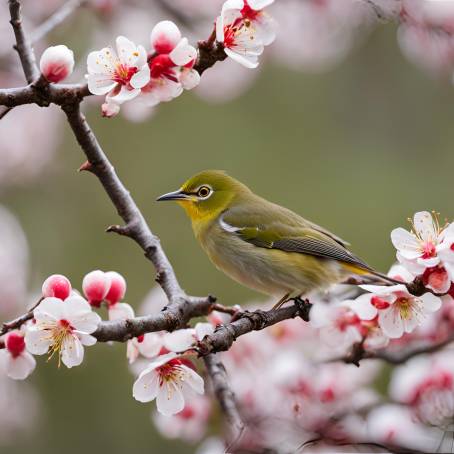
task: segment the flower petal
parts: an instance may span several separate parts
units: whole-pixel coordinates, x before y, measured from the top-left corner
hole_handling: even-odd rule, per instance
[[[62,318],[62,314],[64,313],[63,305],[63,301],[57,298],[53,297],[48,297],[43,300],[33,312],[35,320],[38,322],[49,322],[51,323]]]
[[[150,78],[150,71],[148,66],[146,66],[140,70],[131,77],[130,81],[130,85],[134,88],[138,89],[143,87],[149,82]]]
[[[415,259],[421,256],[421,249],[417,239],[413,234],[402,228],[395,228],[391,233],[391,240],[395,248],[401,253],[403,257],[410,260]]]
[[[426,312],[434,312],[440,309],[442,301],[441,298],[440,298],[436,296],[431,293],[426,293],[420,297],[420,298],[423,303],[425,313]]]
[[[151,45],[152,49],[159,54],[164,53],[170,53],[178,43],[181,39],[181,34],[177,26],[171,21],[166,20],[160,22],[156,24],[151,33],[150,38]]]
[[[273,0],[248,0],[248,5],[253,9],[257,11],[261,10],[266,7],[270,5],[275,1]]]
[[[224,50],[227,55],[231,58],[245,67],[251,69],[257,68],[259,64],[257,55],[252,55],[246,54],[242,55],[226,47]]]
[[[193,89],[194,88],[199,85],[201,79],[199,74],[196,70],[184,68],[181,72],[180,74],[180,78],[179,79],[184,89],[189,90]]]
[[[212,324],[210,323],[197,323],[194,328],[196,337],[198,340],[202,340],[206,335],[210,335],[214,332],[214,328]]]
[[[31,354],[27,352],[23,352],[22,354],[14,358],[9,354],[7,354],[6,366],[6,370],[8,377],[18,380],[22,380],[28,377],[32,373],[36,366],[36,362],[34,358]]]
[[[176,46],[169,55],[170,59],[178,66],[183,66],[189,63],[197,58],[197,53],[196,49],[192,46],[188,44],[187,38],[182,38]]]
[[[108,312],[108,316],[110,321],[117,320],[123,320],[134,317],[134,311],[133,309],[129,304],[125,303],[117,303],[109,307]]]
[[[404,329],[403,323],[398,308],[391,306],[390,308],[379,312],[379,319],[378,317],[379,324],[383,331],[385,335],[391,338],[399,338],[403,335]]]
[[[108,100],[109,102],[113,102],[117,104],[121,104],[132,99],[133,99],[140,94],[140,89],[131,89],[124,85],[123,85],[118,93],[114,95],[109,94],[108,96]]]
[[[86,346],[92,346],[96,344],[97,340],[95,337],[85,333],[76,331],[74,332],[80,340],[83,345]]]
[[[88,88],[90,92],[95,95],[104,95],[113,90],[117,83],[110,78],[102,74],[89,74],[87,77]]]
[[[135,382],[133,386],[133,397],[137,400],[141,402],[149,402],[156,398],[159,388],[159,378],[157,372],[154,370],[152,370],[147,373],[142,373],[139,377]]]
[[[120,61],[123,65],[130,66],[136,66],[136,62],[139,56],[139,52],[137,46],[132,41],[127,38],[123,36],[118,36],[116,39],[116,44],[118,56]]]
[[[118,58],[114,50],[110,46],[97,51],[90,52],[87,58],[87,70],[89,74],[103,74],[105,75],[113,73],[118,62]]]
[[[169,350],[175,352],[182,352],[190,348],[196,341],[195,336],[195,330],[191,328],[187,329],[183,329],[174,331],[175,332],[165,334],[163,341],[165,347]]]
[[[69,368],[80,365],[82,363],[84,356],[84,348],[79,338],[74,335],[67,335],[64,340],[62,344],[61,351],[61,358],[63,363]]]
[[[437,240],[438,233],[433,220],[432,214],[426,211],[418,212],[414,215],[414,227],[416,231],[423,241],[429,241],[436,242]]]
[[[374,295],[369,294],[365,294],[360,296],[355,300],[351,302],[350,307],[358,316],[361,320],[372,320],[376,316],[378,312],[376,307],[371,304],[371,300]]]
[[[47,353],[51,344],[52,344],[52,340],[48,331],[46,331],[34,328],[29,328],[25,335],[25,342],[27,350],[31,353],[35,355],[42,355]]]
[[[203,378],[199,375],[192,369],[184,365],[179,366],[185,372],[185,377],[184,384],[189,386],[192,390],[199,394],[204,394],[204,382]]]
[[[184,398],[181,390],[177,383],[173,381],[167,381],[163,386],[159,388],[156,399],[157,409],[159,412],[165,415],[172,415],[177,413],[184,409]]]

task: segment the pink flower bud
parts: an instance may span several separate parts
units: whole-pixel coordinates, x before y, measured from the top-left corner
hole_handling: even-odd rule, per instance
[[[102,104],[101,111],[102,109],[102,116],[108,118],[110,118],[116,116],[120,111],[120,105],[112,101],[108,100],[106,100],[106,102]]]
[[[100,270],[96,270],[87,274],[84,278],[82,284],[83,291],[88,301],[92,306],[99,307],[101,303],[105,298],[109,290],[110,286],[110,279],[107,274]]]
[[[125,295],[126,289],[126,282],[124,278],[118,272],[110,271],[105,274],[110,278],[110,287],[107,294],[104,299],[110,304],[108,305],[113,305],[117,303],[123,299]]]
[[[25,349],[25,343],[24,336],[20,332],[14,331],[9,333],[6,337],[5,345],[7,349],[14,358],[18,357]]]
[[[72,288],[70,281],[66,277],[62,275],[54,274],[47,278],[43,284],[42,289],[42,294],[44,298],[51,297],[55,297],[64,300],[70,296]]]
[[[57,83],[63,80],[72,73],[74,66],[74,58],[73,51],[64,45],[59,45],[48,47],[43,53],[40,60],[40,70],[44,77],[50,82]]]

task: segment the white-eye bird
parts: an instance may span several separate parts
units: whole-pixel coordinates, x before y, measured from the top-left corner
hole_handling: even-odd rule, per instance
[[[269,201],[255,194],[245,185],[221,171],[213,170],[205,170],[188,179],[178,190],[160,196],[157,201],[177,201],[185,210],[192,222],[192,226],[195,236],[215,266],[236,281],[257,291],[280,298],[275,308],[292,299],[297,299],[314,290],[321,290],[335,283],[340,283],[353,274],[359,275],[370,274],[378,276],[382,279],[390,279],[374,270],[345,247],[349,244],[325,229],[303,218],[290,210]]]

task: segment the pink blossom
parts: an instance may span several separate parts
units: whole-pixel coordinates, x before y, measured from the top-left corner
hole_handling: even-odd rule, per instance
[[[153,29],[150,36],[151,50],[151,55],[149,59],[149,65],[151,78],[147,85],[142,88],[145,101],[148,105],[152,106],[162,102],[169,101],[177,97],[182,93],[184,88],[191,89],[198,85],[200,78],[198,72],[192,69],[197,57],[197,52],[195,48],[189,44],[187,38],[183,38],[177,26],[172,21],[160,21]]]
[[[430,293],[426,293],[419,297],[410,294],[404,285],[400,284],[392,286],[361,285],[361,287],[369,292],[357,298],[350,306],[362,320],[371,320],[378,316],[378,323],[385,335],[391,338],[399,338],[405,333],[411,333],[417,326],[421,324],[426,314],[437,311],[441,305],[441,299]]]
[[[173,353],[160,356],[151,362],[149,366],[140,374],[133,387],[133,395],[135,399],[141,402],[149,402],[156,399],[157,406],[157,410],[164,415],[173,415],[183,410],[185,405],[185,396],[193,393],[204,394],[204,383],[202,378],[194,371],[192,367],[188,367],[186,360]]]
[[[217,18],[216,25],[216,40],[223,44],[225,52],[228,56],[244,66],[248,68],[256,68],[258,65],[258,58],[263,52],[264,48],[264,44],[257,30],[253,25],[251,21],[243,18],[242,12],[244,5],[244,0],[227,0],[222,7],[221,15]]]
[[[108,111],[112,116],[115,109],[113,105],[119,105],[134,98],[140,94],[140,89],[146,85],[150,79],[150,73],[147,62],[147,55],[143,46],[136,46],[133,42],[120,35],[116,40],[116,50],[110,47],[92,52],[87,56],[88,86],[90,92],[96,95],[106,95],[106,104],[111,106]]]
[[[37,355],[49,354],[51,358],[56,353],[59,358],[59,366],[61,361],[69,368],[80,365],[84,356],[84,345],[89,346],[96,344],[96,339],[91,335],[96,329],[101,320],[98,314],[92,312],[91,306],[81,296],[71,296],[64,301],[53,297],[45,298],[33,312],[35,323],[28,327],[25,337],[25,342],[28,352]]]
[[[103,298],[107,301],[109,305],[113,305],[117,303],[123,299],[125,295],[127,286],[124,277],[118,273],[114,271],[110,271],[105,273],[110,281],[110,286],[106,296]]]
[[[82,286],[83,292],[87,299],[90,304],[96,307],[100,307],[101,302],[104,300],[110,288],[110,279],[109,275],[100,270],[94,270],[86,275],[83,279]]]
[[[180,412],[170,416],[166,416],[159,412],[153,412],[152,417],[154,423],[163,436],[173,439],[178,438],[190,442],[195,442],[200,440],[206,433],[208,426],[211,407],[210,399],[203,395],[194,394],[188,396],[185,401],[185,406]]]
[[[62,275],[55,274],[48,277],[44,282],[42,288],[42,293],[43,297],[55,297],[64,300],[70,296],[72,289],[69,279]]]
[[[72,73],[74,66],[74,52],[64,45],[59,45],[48,47],[43,53],[40,60],[40,70],[44,77],[50,82],[57,83],[63,80]]]
[[[5,336],[5,349],[0,350],[0,362],[8,377],[18,380],[22,380],[28,377],[32,373],[36,366],[36,362],[34,358],[30,353],[26,351],[26,347],[23,333],[19,331],[12,331]]]

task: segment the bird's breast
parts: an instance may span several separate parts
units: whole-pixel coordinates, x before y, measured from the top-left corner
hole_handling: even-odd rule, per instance
[[[243,240],[233,232],[223,230],[218,223],[214,223],[210,228],[194,230],[199,241],[209,257],[216,267],[238,282],[248,287],[265,294],[281,296],[287,293],[299,292],[303,294],[339,280],[340,269],[339,264],[333,261],[297,253],[290,253],[278,250],[258,247]]]

